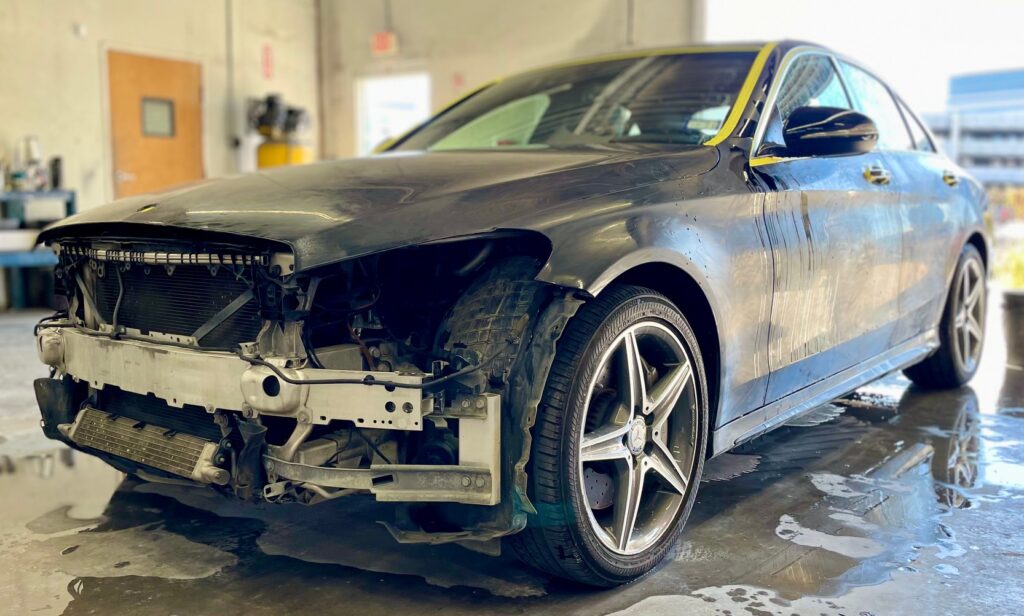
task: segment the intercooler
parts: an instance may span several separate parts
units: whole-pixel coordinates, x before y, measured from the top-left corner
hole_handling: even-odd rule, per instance
[[[80,446],[101,451],[179,476],[207,483],[225,484],[230,476],[225,469],[215,467],[211,462],[217,448],[216,444],[192,435],[177,433],[171,430],[91,408],[86,406],[78,415],[68,434],[69,438]]]
[[[101,392],[99,405],[102,410],[114,415],[129,418],[144,424],[159,426],[166,430],[188,434],[212,441],[219,441],[221,437],[221,429],[214,421],[212,415],[199,406],[185,405],[181,408],[172,407],[162,400],[152,395],[141,395],[121,390],[115,387],[106,387]]]
[[[133,264],[126,270],[120,270],[120,283],[118,279],[118,264],[108,263],[97,273],[94,291],[97,310],[108,323],[112,322],[119,292],[123,284],[123,293],[117,321],[119,325],[149,333],[154,332],[187,336],[192,336],[200,327],[250,288],[249,282],[232,267],[218,267],[213,270],[203,265],[178,265],[169,271],[165,266]],[[229,348],[241,343],[255,340],[261,325],[258,302],[251,299],[201,339],[198,345],[208,348]]]

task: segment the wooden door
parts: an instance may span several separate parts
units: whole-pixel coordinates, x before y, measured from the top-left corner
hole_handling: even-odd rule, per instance
[[[108,51],[108,61],[115,195],[119,198],[163,189],[203,178],[201,67],[194,63],[112,51]]]

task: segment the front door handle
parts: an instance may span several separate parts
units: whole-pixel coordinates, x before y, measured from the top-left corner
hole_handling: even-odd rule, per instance
[[[864,176],[866,180],[873,184],[880,185],[888,185],[891,181],[893,174],[880,165],[876,164],[865,168],[864,172]]]
[[[960,180],[959,176],[951,171],[947,170],[943,172],[942,180],[950,187],[955,187],[959,184]]]

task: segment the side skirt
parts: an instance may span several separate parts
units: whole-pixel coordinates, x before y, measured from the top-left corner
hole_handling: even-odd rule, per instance
[[[721,427],[713,433],[713,455],[718,455],[782,425],[795,418],[892,372],[914,364],[936,349],[939,344],[938,334],[935,329],[901,343],[870,361],[852,367],[810,385],[766,406],[740,417]]]

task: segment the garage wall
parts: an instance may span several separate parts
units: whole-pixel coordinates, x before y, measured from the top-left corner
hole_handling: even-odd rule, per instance
[[[244,98],[278,91],[289,103],[307,107],[316,123],[318,105],[316,0],[1,0],[0,5],[0,84],[0,157],[9,158],[16,140],[29,133],[40,137],[45,156],[63,156],[66,186],[79,192],[80,207],[84,209],[111,200],[113,193],[105,51],[112,49],[197,62],[202,65],[204,104],[204,159],[207,177],[233,173],[239,166],[232,139],[244,125]],[[264,55],[271,59],[272,73],[264,75]],[[314,124],[310,135],[315,147],[318,131]]]
[[[357,80],[365,76],[427,70],[431,76],[432,102],[435,109],[495,77],[546,64],[623,49],[687,44],[701,38],[703,0],[486,0],[323,0],[321,7],[325,156],[332,157],[355,155],[357,140],[355,94]],[[400,49],[394,57],[373,57],[370,44],[373,33],[388,30],[397,34]]]

